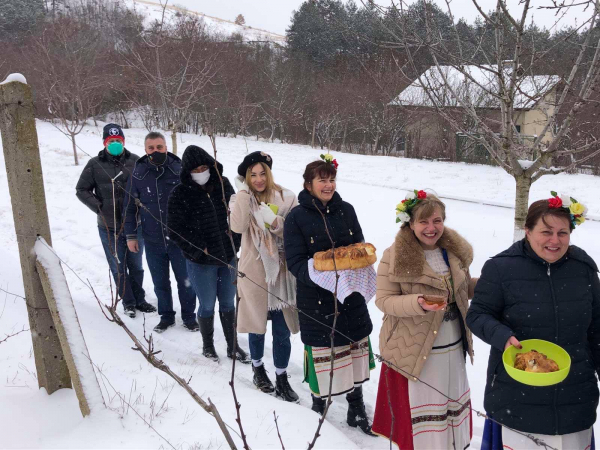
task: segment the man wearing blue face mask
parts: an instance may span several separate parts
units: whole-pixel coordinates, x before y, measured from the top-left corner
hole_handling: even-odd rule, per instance
[[[153,312],[157,309],[145,301],[145,293],[143,289],[143,267],[142,263],[143,241],[141,237],[141,227],[139,227],[140,251],[136,253],[128,252],[123,226],[124,218],[122,213],[126,208],[126,203],[135,201],[125,194],[125,186],[138,157],[124,148],[125,138],[122,128],[118,125],[110,123],[103,128],[103,139],[104,149],[89,161],[81,174],[76,187],[76,194],[79,200],[94,212],[97,216],[98,229],[103,248],[120,297],[122,301],[125,314],[132,318],[136,316],[136,309],[143,312]]]
[[[158,312],[161,317],[160,322],[154,328],[154,332],[161,333],[175,325],[175,315],[170,278],[170,268],[173,270],[177,283],[183,326],[190,331],[199,331],[199,326],[195,314],[196,295],[188,278],[185,258],[180,248],[169,239],[165,226],[167,219],[167,204],[170,193],[180,183],[181,161],[177,156],[167,151],[166,141],[162,133],[152,132],[145,137],[144,144],[146,154],[136,161],[135,168],[127,184],[127,193],[141,202],[144,207],[140,209],[140,214],[147,261],[158,302]],[[140,252],[140,243],[138,239],[135,202],[131,201],[128,204],[125,216],[125,230],[129,252]]]

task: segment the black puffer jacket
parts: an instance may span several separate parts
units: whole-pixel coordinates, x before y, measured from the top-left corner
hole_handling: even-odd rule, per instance
[[[173,189],[168,201],[167,220],[169,231],[169,238],[183,251],[186,258],[198,264],[213,265],[224,265],[232,260],[235,254],[232,248],[228,234],[228,222],[226,205],[235,192],[227,178],[223,176],[226,204],[222,199],[222,187],[216,170],[214,166],[215,162],[214,158],[201,148],[196,146],[188,146],[183,154],[180,179],[181,183]],[[204,187],[198,184],[191,178],[191,171],[201,165],[209,165],[210,177]],[[241,240],[241,235],[233,233],[236,254],[239,249]],[[223,174],[223,166],[218,162],[219,173]],[[205,247],[214,258],[203,253]]]
[[[298,196],[299,205],[292,210],[287,217],[284,228],[284,242],[286,258],[289,271],[297,278],[297,306],[304,314],[299,314],[301,339],[304,344],[312,346],[330,347],[330,329],[309,318],[306,314],[331,327],[334,319],[334,298],[332,293],[318,286],[311,281],[308,270],[308,261],[317,252],[331,249],[331,244],[322,217],[317,208],[325,215],[328,227],[337,248],[364,241],[363,234],[354,209],[349,203],[343,201],[339,194],[335,192],[331,201],[325,206],[308,191],[304,189]],[[357,293],[352,293],[342,304],[338,302],[339,314],[335,329],[354,341],[358,341],[371,334],[372,324],[364,297]],[[334,342],[335,346],[348,345],[350,341],[336,333]]]
[[[596,374],[600,372],[600,283],[595,262],[581,249],[572,245],[562,260],[549,264],[535,254],[526,240],[521,240],[485,263],[467,317],[467,325],[475,335],[491,345],[488,367],[484,404],[486,411],[503,425],[525,432],[552,435],[563,435],[587,429],[594,424],[599,397]],[[558,344],[570,354],[572,363],[569,375],[561,384],[545,387],[534,387],[520,383],[509,377],[501,361],[505,343],[513,334],[518,340],[541,339]]]
[[[98,155],[89,161],[82,172],[76,186],[76,192],[77,198],[97,214],[98,225],[104,227],[106,223],[111,230],[120,229],[122,222],[122,212],[130,198],[126,199],[125,192],[127,181],[130,176],[139,157],[125,149],[119,157],[112,156],[105,150],[100,151]],[[115,201],[113,204],[113,191],[111,179],[117,176],[119,172],[123,172],[115,181]],[[116,212],[116,225],[114,218]],[[114,207],[116,202],[116,211]]]

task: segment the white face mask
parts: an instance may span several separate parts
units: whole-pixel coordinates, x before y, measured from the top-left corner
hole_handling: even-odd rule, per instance
[[[194,181],[200,185],[202,185],[206,184],[210,177],[210,170],[206,170],[206,171],[199,173],[192,173],[190,174],[193,180]]]

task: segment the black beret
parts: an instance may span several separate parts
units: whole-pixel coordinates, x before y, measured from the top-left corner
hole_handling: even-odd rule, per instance
[[[250,167],[257,163],[261,162],[267,165],[272,170],[272,158],[267,154],[263,152],[257,151],[247,155],[242,162],[238,167],[238,174],[244,178],[249,167]]]

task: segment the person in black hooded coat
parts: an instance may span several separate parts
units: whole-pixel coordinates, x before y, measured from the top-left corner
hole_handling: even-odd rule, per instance
[[[298,205],[287,216],[284,229],[284,247],[288,269],[297,279],[297,306],[300,311],[299,317],[301,338],[306,347],[305,368],[305,379],[311,387],[314,411],[323,414],[328,387],[317,384],[314,361],[320,359],[314,355],[314,348],[331,348],[331,327],[333,327],[335,307],[333,294],[314,283],[310,277],[309,260],[318,252],[331,249],[330,233],[336,248],[364,242],[363,233],[353,206],[343,200],[335,190],[336,166],[330,162],[316,161],[307,165],[304,175],[304,189],[298,196]],[[338,357],[355,356],[355,351],[363,349],[369,365],[365,371],[358,369],[354,370],[354,380],[339,376],[348,381],[332,386],[332,396],[346,392],[349,405],[347,421],[351,426],[358,427],[367,434],[371,433],[363,399],[361,383],[368,380],[368,371],[375,366],[370,357],[370,345],[368,339],[373,327],[364,297],[359,292],[354,292],[342,302],[337,301],[338,315],[335,328],[334,343]],[[350,358],[350,361],[357,361],[365,358]],[[348,364],[349,369],[353,371],[353,364]],[[328,224],[326,228],[323,216]],[[368,356],[366,350],[369,345]]]
[[[491,346],[488,365],[484,404],[487,413],[497,422],[518,431],[533,434],[553,447],[575,449],[589,448],[599,400],[596,373],[600,373],[600,284],[597,265],[585,251],[569,243],[574,223],[567,208],[551,206],[549,200],[539,200],[530,206],[525,225],[526,237],[492,258],[484,264],[466,319],[467,325],[473,333]],[[553,386],[537,387],[520,383],[509,376],[503,365],[502,357],[504,350],[510,346],[521,347],[520,340],[541,339],[555,343],[567,351],[571,358],[570,372],[564,381]],[[484,433],[484,444],[501,439],[506,448],[539,448],[532,441],[505,428],[501,428],[487,421]]]
[[[183,155],[180,175],[181,183],[173,189],[168,199],[167,217],[168,237],[183,251],[186,261],[189,278],[200,303],[197,315],[203,340],[203,355],[218,362],[218,358],[214,345],[214,308],[218,297],[219,303],[219,313],[227,345],[227,355],[231,358],[236,355],[238,360],[245,363],[250,362],[245,352],[239,347],[234,351],[235,296],[236,290],[236,271],[227,266],[236,266],[235,256],[240,247],[241,235],[233,233],[234,249],[230,243],[227,206],[231,197],[235,193],[228,179],[223,176],[223,167],[218,161],[215,168],[215,159],[200,147],[192,145],[187,147]],[[223,191],[219,174],[223,181],[225,203],[223,199]]]

